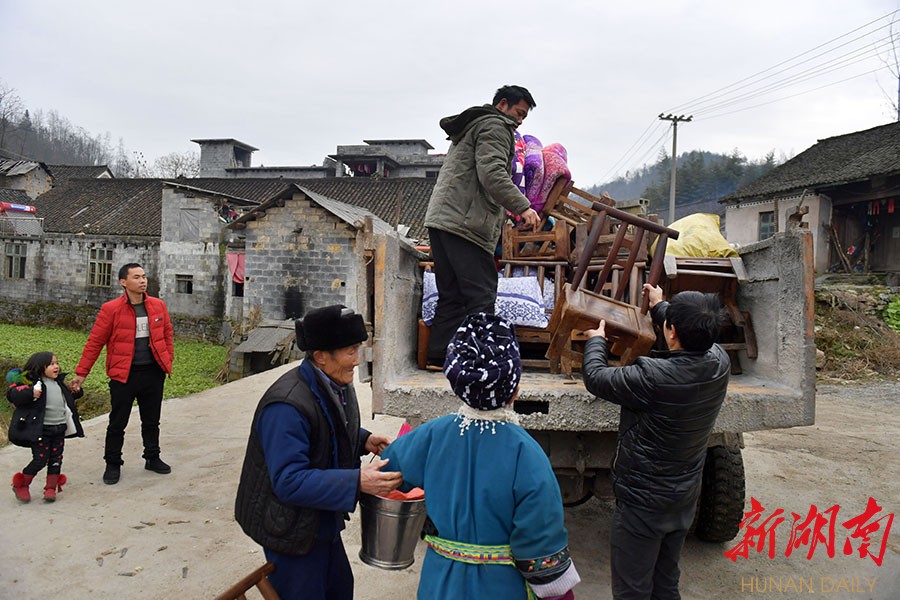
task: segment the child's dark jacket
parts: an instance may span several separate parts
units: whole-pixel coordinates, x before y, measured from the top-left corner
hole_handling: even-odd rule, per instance
[[[7,389],[7,399],[16,406],[11,420],[8,437],[10,442],[18,446],[30,447],[40,440],[43,434],[43,425],[47,393],[43,393],[39,399],[34,398],[33,385],[13,384]],[[85,437],[75,402],[75,400],[83,395],[83,390],[73,393],[64,383],[65,373],[61,373],[54,382],[60,386],[67,405],[71,410],[76,432],[65,437]]]

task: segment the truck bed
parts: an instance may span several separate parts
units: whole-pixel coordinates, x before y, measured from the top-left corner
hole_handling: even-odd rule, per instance
[[[585,389],[581,379],[541,372],[524,372],[520,387],[520,394],[516,402],[516,411],[520,413],[523,427],[533,430],[598,431],[616,431],[618,424],[619,409],[616,405],[598,400]],[[743,432],[813,424],[814,410],[806,411],[803,393],[799,388],[775,385],[771,380],[751,375],[733,375],[730,381],[727,396],[716,423],[715,432]],[[460,402],[451,389],[443,373],[410,369],[401,373],[384,387],[381,413],[405,416],[413,420],[427,421],[458,410]]]
[[[749,359],[744,351],[737,352],[743,374],[733,375],[714,432],[728,434],[813,424],[815,415],[815,365],[812,236],[807,229],[793,229],[739,250],[748,276],[737,292],[737,307],[752,316],[758,348],[758,359]],[[422,422],[456,411],[459,404],[442,373],[416,369],[416,317],[421,301],[421,274],[417,258],[390,238],[382,238],[376,253],[374,315],[375,331],[372,350],[373,412]],[[607,402],[598,402],[586,391],[580,379],[540,372],[525,372],[516,406],[523,426],[532,431],[589,432],[612,432],[618,428],[618,407]]]

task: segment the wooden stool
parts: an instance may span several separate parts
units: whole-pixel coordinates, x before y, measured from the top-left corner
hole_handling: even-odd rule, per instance
[[[271,562],[266,562],[263,566],[257,569],[224,592],[216,597],[215,600],[246,600],[245,593],[255,586],[265,600],[279,600],[279,596],[272,585],[266,577],[275,571],[275,565]]]

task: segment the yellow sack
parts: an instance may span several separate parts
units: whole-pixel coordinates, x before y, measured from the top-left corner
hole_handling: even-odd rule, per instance
[[[666,248],[666,254],[681,257],[736,257],[740,254],[731,246],[720,232],[720,220],[717,214],[696,213],[682,218],[667,226],[679,232],[678,240],[669,239]],[[656,240],[650,248],[651,256],[655,255]]]

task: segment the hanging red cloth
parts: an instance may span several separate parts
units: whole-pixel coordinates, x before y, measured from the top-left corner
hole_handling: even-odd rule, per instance
[[[226,253],[226,261],[233,281],[237,283],[244,283],[245,269],[245,255],[241,253]]]

